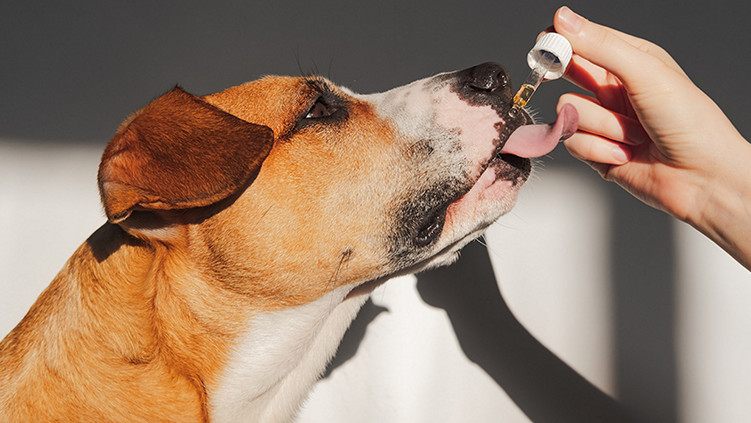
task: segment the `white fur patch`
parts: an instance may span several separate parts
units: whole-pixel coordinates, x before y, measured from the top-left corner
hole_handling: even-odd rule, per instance
[[[497,124],[504,125],[505,121],[499,117],[496,111],[489,105],[483,106],[471,105],[461,99],[447,87],[443,87],[437,94],[439,103],[436,109],[436,122],[439,126],[451,129],[458,132],[464,155],[471,163],[485,163],[490,159],[494,149],[493,141],[499,138]],[[478,177],[479,173],[473,176]]]
[[[217,387],[209,392],[211,400],[210,407],[212,422],[287,422],[292,421],[302,401],[335,352],[344,333],[366,299],[367,294],[344,299],[353,286],[341,287],[310,303],[282,311],[259,314],[251,320],[247,333],[239,340]]]
[[[495,148],[493,141],[499,138],[497,126],[506,123],[491,106],[472,105],[461,99],[456,93],[451,91],[450,85],[441,81],[441,74],[381,93],[362,97],[376,105],[379,114],[394,123],[401,133],[411,140],[430,139],[441,140],[440,145],[435,144],[431,146],[437,150],[442,148],[446,150],[438,153],[449,157],[457,154],[452,148],[455,144],[460,146],[465,163],[476,164],[488,162]],[[474,177],[480,177],[478,172]]]

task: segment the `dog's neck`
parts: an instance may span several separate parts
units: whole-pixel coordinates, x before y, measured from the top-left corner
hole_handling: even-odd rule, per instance
[[[253,309],[252,301],[214,283],[192,266],[185,250],[137,240],[115,225],[105,224],[74,254],[58,277],[30,311],[28,325],[46,320],[54,309],[58,318],[64,318],[65,331],[47,334],[47,348],[68,349],[59,358],[80,358],[81,351],[98,356],[85,359],[99,364],[83,370],[73,363],[57,363],[63,372],[75,378],[101,378],[101,385],[119,390],[136,389],[142,391],[150,386],[171,386],[166,392],[159,392],[160,404],[174,404],[153,413],[173,413],[168,418],[183,421],[207,419],[214,421],[288,421],[294,417],[297,407],[333,355],[345,331],[367,297],[366,293],[348,296],[351,287],[341,287],[310,303],[292,308],[258,312]],[[30,354],[24,354],[27,360],[40,360]],[[77,351],[81,345],[90,345],[86,350]],[[14,345],[23,347],[23,339]],[[112,378],[114,373],[125,377]]]
[[[211,392],[210,402],[213,416],[219,421],[267,422],[278,422],[291,421],[297,411],[298,406],[334,354],[344,333],[366,299],[367,295],[346,296],[351,288],[341,287],[311,303],[289,309],[257,315],[252,319],[249,329],[240,339],[219,380],[218,389]]]
[[[91,420],[105,420],[134,409],[129,401],[145,390],[152,390],[154,397],[160,397],[159,408],[144,404],[138,411],[142,415],[120,415],[123,421],[145,419],[161,416],[187,421],[199,421],[206,416],[202,380],[209,372],[195,370],[203,365],[195,359],[180,367],[174,366],[181,349],[171,346],[176,344],[170,326],[175,318],[166,320],[162,317],[175,310],[163,310],[161,306],[160,286],[155,282],[155,265],[159,251],[128,236],[117,226],[105,224],[90,237],[72,256],[58,275],[34,304],[25,318],[3,341],[0,367],[16,370],[2,373],[27,376],[0,381],[8,390],[23,399],[25,391],[37,390],[33,397],[43,396],[59,402],[62,397],[78,401],[68,409],[85,411]],[[50,369],[48,373],[36,374],[34,369]],[[57,417],[78,420],[81,416]],[[198,344],[208,344],[202,338]],[[99,409],[105,403],[108,409]]]

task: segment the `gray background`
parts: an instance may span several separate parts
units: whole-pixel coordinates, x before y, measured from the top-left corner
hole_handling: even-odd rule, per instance
[[[105,145],[122,119],[177,83],[194,94],[205,94],[268,74],[320,73],[360,93],[379,91],[442,71],[459,69],[490,60],[503,62],[517,84],[528,73],[524,58],[539,31],[550,25],[557,2],[488,1],[418,2],[388,0],[375,2],[289,1],[249,2],[163,1],[5,2],[0,6],[0,138],[40,144],[51,143]],[[678,420],[674,321],[676,276],[672,230],[669,218],[640,204],[613,186],[607,193],[614,214],[612,275],[615,316],[615,359],[618,399],[646,420],[669,421]],[[569,6],[591,19],[656,42],[668,50],[701,88],[714,98],[744,135],[751,132],[745,109],[751,90],[748,80],[748,3],[714,2],[597,1],[570,1]],[[520,348],[483,355],[482,342],[460,334],[461,319],[452,319],[467,355],[485,369],[533,421],[582,421],[575,409],[600,408],[605,415],[620,416],[606,397],[548,351],[515,321],[500,299],[498,328]],[[472,248],[457,268],[421,276],[418,286],[425,301],[444,307],[451,314],[451,285],[442,284],[489,264],[482,251]],[[544,120],[553,120],[556,97],[572,87],[566,82],[544,84],[531,102]],[[541,384],[529,384],[529,374],[519,377],[499,363],[526,361],[537,369],[533,376],[546,380]],[[545,160],[546,166],[568,168],[583,166],[559,148]],[[632,368],[647,366],[652,376],[648,383],[633,376]],[[353,335],[366,331],[368,312],[354,324]],[[356,347],[359,338],[348,336],[343,351]],[[560,405],[552,400],[568,393]]]
[[[292,74],[317,71],[361,93],[378,91],[441,71],[459,69],[491,59],[505,64],[518,84],[527,71],[524,58],[539,31],[550,25],[559,1],[462,1],[450,2],[386,0],[382,1],[270,1],[266,2],[146,1],[3,2],[0,6],[0,137],[105,143],[125,116],[177,83],[196,94],[208,93],[267,74]],[[569,5],[589,18],[657,42],[671,53],[695,81],[719,103],[744,134],[750,129],[742,111],[750,89],[747,79],[749,60],[744,43],[749,41],[746,25],[750,6],[743,2],[653,1],[588,1],[573,1]],[[549,120],[557,94],[568,87],[563,83],[554,83],[537,93],[533,102]]]

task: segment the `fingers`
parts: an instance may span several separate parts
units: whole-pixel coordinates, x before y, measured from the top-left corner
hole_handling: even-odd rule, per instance
[[[575,107],[579,115],[579,130],[603,137],[615,142],[632,145],[638,145],[651,140],[639,121],[601,106],[599,102],[593,98],[574,94],[564,94],[559,100],[557,108],[558,112],[566,104],[570,104]]]
[[[623,32],[616,29],[602,26],[603,28],[611,32],[636,48],[644,52],[661,60],[672,69],[686,77],[685,73],[677,62],[672,57],[668,52],[661,47],[649,41]],[[553,25],[539,33],[537,39],[547,32],[551,32],[555,31],[555,26]],[[559,10],[558,12],[563,12],[564,14],[572,11],[565,6],[561,9],[566,9],[566,11]]]
[[[633,154],[631,146],[638,145],[651,140],[638,121],[619,114],[604,108],[593,98],[572,94],[565,94],[560,99],[558,105],[558,111],[566,104],[574,105],[579,115],[579,131],[563,143],[572,156],[587,163],[606,179],[611,167],[628,163],[631,159]]]
[[[685,73],[683,70],[670,54],[661,47],[649,41],[625,33],[612,28],[603,27],[616,35],[628,43],[647,54],[657,58],[670,67],[670,68],[686,77]]]
[[[579,131],[563,143],[571,155],[578,159],[587,163],[602,174],[602,171],[613,165],[622,165],[628,163],[631,159],[632,153],[629,147],[623,144],[615,142],[594,134]]]
[[[572,45],[575,54],[584,57],[589,61],[598,66],[608,70],[613,74],[617,76],[630,92],[647,90],[663,81],[665,72],[677,72],[681,75],[685,75],[678,65],[664,50],[653,44],[648,42],[591,22],[576,14],[566,7],[562,7],[556,13],[554,21],[556,31],[567,38]],[[608,82],[601,79],[594,82],[602,85]],[[645,73],[643,69],[650,69],[653,71]]]
[[[610,81],[616,78],[604,69],[592,63],[586,59],[578,55],[574,55],[569,64],[563,77],[583,89],[593,93],[597,96],[599,96],[601,88],[606,86],[617,85],[620,81]]]

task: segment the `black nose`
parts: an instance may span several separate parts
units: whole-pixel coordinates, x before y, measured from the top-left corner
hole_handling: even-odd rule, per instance
[[[465,70],[467,79],[466,83],[468,87],[479,92],[492,93],[498,90],[510,90],[508,73],[502,66],[496,63],[488,62],[473,67]]]

